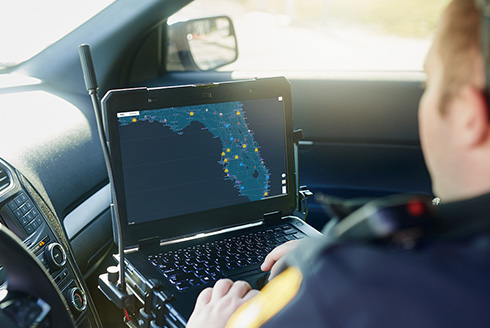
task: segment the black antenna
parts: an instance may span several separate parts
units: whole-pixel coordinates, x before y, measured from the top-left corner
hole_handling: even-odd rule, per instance
[[[92,58],[89,45],[85,44],[79,45],[79,52],[82,69],[85,82],[86,88],[92,100],[101,144],[104,156],[110,184],[113,204],[112,205],[113,221],[116,226],[117,238],[119,257],[119,278],[120,282],[119,289],[121,292],[126,293],[125,271],[125,263],[123,237],[122,224],[119,217],[119,208],[116,194],[114,186],[114,177],[112,167],[112,162],[110,156],[108,147],[106,143],[106,137],[102,119],[102,114],[100,101],[98,95],[98,87]]]

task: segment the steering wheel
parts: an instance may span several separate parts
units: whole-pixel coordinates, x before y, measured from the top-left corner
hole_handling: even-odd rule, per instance
[[[2,265],[7,277],[7,294],[0,302],[0,327],[13,328],[34,326],[39,327],[75,327],[73,318],[61,293],[46,270],[29,250],[23,245],[21,240],[0,223],[0,265]]]

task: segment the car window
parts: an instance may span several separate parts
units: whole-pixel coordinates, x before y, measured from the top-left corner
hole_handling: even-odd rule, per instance
[[[236,62],[220,69],[225,70],[346,70],[421,71],[437,20],[449,0],[306,0],[229,0],[225,2],[218,0],[196,0],[169,19],[170,23],[177,20],[217,15],[229,15],[234,22],[238,41],[239,57]]]
[[[0,5],[0,10],[2,14],[0,21],[0,68],[17,64],[28,59],[58,40],[92,17],[115,0],[91,0],[77,1],[55,0],[16,0],[12,1],[3,0]]]

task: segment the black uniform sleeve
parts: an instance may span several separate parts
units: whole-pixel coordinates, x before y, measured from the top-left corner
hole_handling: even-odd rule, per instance
[[[316,262],[308,267],[290,267],[270,282],[261,293],[239,309],[228,327],[262,327],[266,328],[313,327],[344,328],[371,327],[423,328],[444,327],[487,327],[490,320],[490,285],[488,281],[490,262],[486,260],[490,255],[490,236],[483,238],[454,243],[440,243],[422,248],[413,252],[397,251],[363,245],[351,245],[333,246],[323,253]]]

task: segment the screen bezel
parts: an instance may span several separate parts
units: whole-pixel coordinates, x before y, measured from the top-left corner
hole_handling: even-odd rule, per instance
[[[264,214],[278,211],[285,215],[292,213],[296,207],[296,196],[292,115],[291,91],[289,82],[283,77],[245,81],[227,82],[199,85],[194,85],[154,88],[143,88],[112,90],[107,93],[102,100],[106,131],[113,167],[115,190],[118,199],[120,219],[124,233],[124,248],[132,248],[145,241],[166,240],[178,238],[215,230],[259,221],[263,218]],[[142,110],[195,105],[202,104],[270,98],[283,96],[287,181],[288,194],[250,203],[246,203],[215,209],[136,224],[129,225],[127,216],[120,146],[117,113],[135,110]]]

